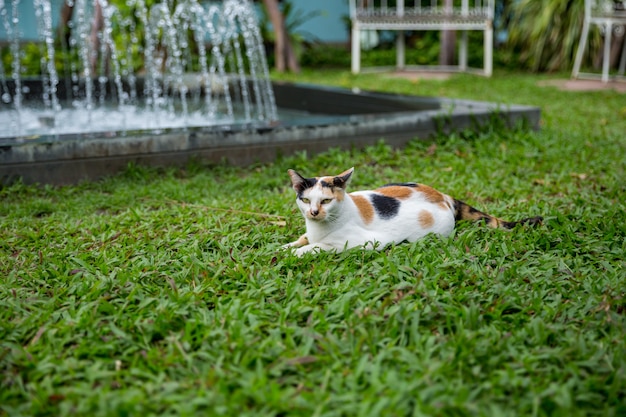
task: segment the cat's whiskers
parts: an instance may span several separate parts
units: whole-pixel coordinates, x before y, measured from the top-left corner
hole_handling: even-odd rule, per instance
[[[342,217],[337,213],[331,212],[327,212],[326,217],[324,220],[326,222],[331,224],[336,222]]]

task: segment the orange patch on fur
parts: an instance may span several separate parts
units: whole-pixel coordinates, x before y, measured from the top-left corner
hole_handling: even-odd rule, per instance
[[[334,196],[337,201],[343,201],[345,195],[345,191],[343,189],[339,188],[335,188],[334,192],[333,193]]]
[[[373,221],[374,215],[374,209],[368,199],[362,196],[349,195],[356,205],[364,222],[368,224]]]
[[[400,199],[406,199],[410,197],[413,193],[413,189],[409,187],[405,186],[386,186],[388,187],[383,187],[376,190],[376,192],[389,197]]]
[[[440,192],[431,187],[424,185],[420,184],[418,190],[419,192],[423,193],[428,202],[435,203],[445,203],[444,195]]]
[[[433,215],[429,212],[425,210],[423,210],[418,213],[418,221],[421,227],[426,229],[431,227],[434,223],[434,219]]]
[[[448,201],[444,201],[439,203],[438,202],[438,206],[445,210],[452,210],[452,208]]]

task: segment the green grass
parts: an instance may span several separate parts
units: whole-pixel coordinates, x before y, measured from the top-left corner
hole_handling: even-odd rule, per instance
[[[0,189],[0,415],[165,415],[484,416],[618,416],[626,414],[626,215],[624,211],[626,144],[626,100],[614,92],[578,93],[537,86],[538,76],[498,72],[492,79],[458,75],[447,81],[412,81],[334,71],[308,72],[292,79],[367,89],[538,105],[543,109],[542,129],[536,132],[492,130],[479,134],[464,132],[430,142],[414,142],[398,151],[381,143],[366,150],[330,151],[318,156],[299,155],[283,158],[272,164],[240,168],[191,164],[185,168],[151,169],[130,166],[125,173],[102,181],[61,188],[14,185]],[[285,169],[296,168],[306,174],[336,173],[355,165],[352,189],[373,187],[392,181],[424,182],[502,218],[512,219],[543,214],[545,226],[504,232],[463,223],[449,239],[430,238],[376,252],[350,251],[297,258],[279,250],[280,245],[296,238],[303,230]]]

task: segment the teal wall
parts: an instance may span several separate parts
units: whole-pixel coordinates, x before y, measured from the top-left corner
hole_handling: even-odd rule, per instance
[[[34,1],[30,0],[22,0],[19,4],[19,21],[16,29],[12,27],[11,31],[14,33],[15,29],[23,40],[38,40],[37,29],[37,22],[35,12]],[[53,27],[58,26],[59,16],[59,12],[64,0],[51,0],[51,15],[53,19]],[[4,0],[7,22],[11,25],[13,9],[12,6],[13,2],[9,0]],[[5,26],[4,16],[0,16],[0,41],[5,41],[9,37]]]
[[[349,14],[348,0],[289,0],[292,2],[294,9],[298,10],[305,14],[314,11],[316,14],[307,22],[296,28],[296,32],[305,35],[309,33],[319,40],[325,42],[334,43],[347,42],[349,38],[348,28],[345,22]]]
[[[295,32],[299,33],[308,40],[316,39],[323,42],[339,43],[348,41],[348,33],[346,25],[343,20],[348,14],[348,0],[291,0],[294,10],[299,15],[306,15],[313,12],[313,16],[304,23],[295,28]],[[21,0],[19,6],[20,19],[17,29],[22,40],[38,40],[34,5],[32,0]],[[64,0],[51,0],[52,6],[53,27],[57,26],[59,19],[59,12]],[[8,37],[4,23],[0,15],[0,41],[6,41]],[[4,4],[8,11],[7,19],[10,25],[12,1],[5,0]]]

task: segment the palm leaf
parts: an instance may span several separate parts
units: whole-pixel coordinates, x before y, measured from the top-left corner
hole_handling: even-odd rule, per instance
[[[508,46],[519,53],[521,64],[535,71],[551,71],[566,70],[570,68],[578,46],[584,17],[584,0],[520,0],[509,4],[509,10],[511,18]],[[590,34],[589,47],[586,56],[596,56],[602,43],[599,31],[593,29]]]

